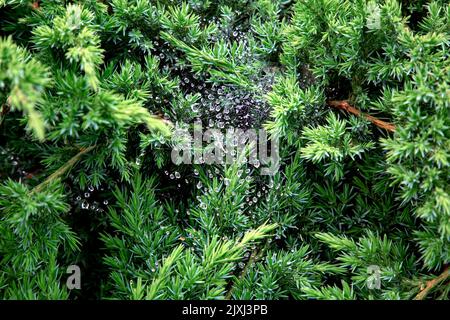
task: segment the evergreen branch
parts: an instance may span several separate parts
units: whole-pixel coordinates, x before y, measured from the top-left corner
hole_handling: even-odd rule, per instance
[[[450,277],[450,267],[447,266],[443,272],[437,277],[429,281],[427,281],[426,285],[417,295],[414,299],[415,300],[423,300],[433,288]]]
[[[215,49],[205,48],[200,49],[190,46],[167,32],[161,31],[161,37],[174,46],[185,53],[195,72],[207,72],[216,80],[223,79],[231,83],[244,87],[251,87],[251,84],[246,75],[248,71],[248,67],[238,65],[235,61],[233,54],[224,54],[228,49],[222,42],[216,45]]]
[[[265,245],[261,248],[257,247],[253,250],[247,262],[239,275],[238,279],[241,280],[244,278],[247,273],[247,270],[262,257],[267,247],[268,242],[266,241]],[[225,300],[230,300],[231,298],[232,293],[233,289],[233,286],[231,286],[227,293],[225,297]]]
[[[384,129],[391,132],[395,132],[395,125],[391,123],[383,121],[377,118],[362,112],[349,104],[348,101],[344,100],[338,101],[340,100],[334,100],[332,101],[328,101],[328,105],[332,107],[346,111],[353,114],[357,116],[361,116],[365,118],[380,128]]]
[[[267,246],[267,240],[265,245],[261,250],[257,247],[253,250],[249,259],[240,274],[238,279],[240,280],[243,279],[246,274],[249,267],[259,259],[265,250]],[[240,244],[247,243],[246,238],[259,237],[269,231],[273,230],[277,225],[273,224],[269,225],[264,224],[257,229],[249,232],[244,236],[244,238]],[[230,300],[232,293],[233,289],[233,285],[232,285],[225,296],[225,300]]]
[[[42,141],[45,137],[45,125],[40,113],[35,108],[37,104],[41,101],[43,92],[50,82],[49,69],[42,64],[36,59],[25,49],[15,44],[11,36],[5,39],[0,39],[0,88],[8,88],[8,91],[3,93],[7,98],[7,104],[14,110],[20,110],[27,116],[28,124],[38,139]]]
[[[449,68],[450,7],[446,1],[428,0],[405,8],[401,1],[303,0],[231,0],[214,7],[208,0],[184,1],[178,6],[165,1],[134,0],[80,1],[0,0],[6,19],[0,23],[0,268],[0,299],[82,299],[246,300],[313,299],[404,300],[447,299],[450,291],[450,181],[447,173],[450,165]],[[63,283],[65,265],[79,262],[108,276],[104,281],[91,276],[83,286],[93,289],[73,294]],[[88,244],[80,254],[80,238],[86,243],[99,238],[107,252]],[[275,161],[282,165],[272,177],[258,177]],[[359,98],[326,98],[330,87],[338,96],[349,90]],[[256,135],[261,148],[256,148],[253,136],[262,123],[271,137]],[[79,207],[88,219],[66,219],[71,210]],[[382,290],[368,290],[375,280],[382,280]],[[221,169],[220,155],[234,163]],[[75,186],[78,195],[69,196],[66,184]],[[202,133],[202,143],[198,146],[195,131]],[[267,240],[277,228],[275,241]],[[252,161],[254,147],[259,161]],[[258,224],[269,220],[276,225]],[[418,244],[411,252],[410,243]]]
[[[5,118],[7,113],[10,111],[10,107],[8,103],[5,103],[2,107],[2,109],[0,113],[0,126],[1,126]]]
[[[161,287],[165,280],[169,277],[171,268],[182,255],[184,246],[178,245],[172,252],[164,261],[158,275],[149,287],[147,291],[146,300],[152,300],[158,298],[158,291]]]
[[[33,188],[31,192],[33,193],[37,193],[42,191],[45,187],[53,181],[60,177],[68,171],[69,171],[74,164],[79,161],[82,156],[87,153],[94,149],[97,146],[90,146],[86,148],[81,148],[81,149],[78,154],[77,154],[70,159],[61,167],[53,173],[45,180],[34,188]]]

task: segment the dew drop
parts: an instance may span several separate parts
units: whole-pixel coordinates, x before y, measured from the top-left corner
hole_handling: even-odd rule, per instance
[[[83,201],[81,205],[81,208],[86,210],[87,209],[89,208],[89,203],[87,201]]]

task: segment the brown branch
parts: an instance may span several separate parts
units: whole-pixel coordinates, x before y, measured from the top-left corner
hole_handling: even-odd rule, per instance
[[[357,116],[361,116],[365,118],[377,126],[383,129],[387,130],[391,132],[395,132],[395,125],[391,123],[383,121],[377,118],[362,112],[349,104],[347,100],[335,100],[333,101],[329,101],[328,104],[329,106],[346,111],[353,114]]]
[[[260,249],[257,247],[253,250],[249,258],[241,272],[238,277],[240,280],[243,279],[246,274],[249,267],[259,260],[262,256],[267,246],[267,241],[264,247]],[[233,289],[233,286],[231,286],[225,297],[225,300],[230,300],[231,298],[232,293]]]
[[[94,146],[90,146],[86,148],[82,148],[79,153],[74,156],[70,159],[61,167],[53,173],[45,180],[41,183],[32,189],[31,193],[36,193],[41,191],[50,183],[56,179],[60,177],[68,171],[69,171],[72,166],[86,153],[87,153],[96,147]]]
[[[426,282],[426,286],[420,291],[414,299],[415,300],[423,300],[427,295],[435,286],[444,281],[450,276],[450,267],[446,267],[444,271],[437,277],[431,280]]]

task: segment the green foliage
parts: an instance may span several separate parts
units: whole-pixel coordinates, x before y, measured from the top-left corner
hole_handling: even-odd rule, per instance
[[[308,246],[303,246],[297,249],[293,249],[289,252],[282,251],[274,252],[268,252],[263,262],[256,265],[252,265],[242,278],[238,279],[235,284],[233,292],[233,298],[238,299],[283,299],[291,297],[298,299],[303,299],[311,297],[310,291],[313,286],[321,286],[325,280],[324,274],[333,272],[338,274],[343,273],[343,269],[339,267],[324,263],[318,263],[307,257]]]
[[[324,101],[323,95],[319,88],[315,87],[309,87],[305,89],[300,89],[297,79],[293,76],[278,79],[271,91],[267,95],[267,102],[272,106],[271,115],[271,120],[267,123],[266,128],[272,135],[281,137],[286,139],[289,144],[292,144],[299,139],[300,135],[298,129],[302,128],[309,123],[314,123],[321,113],[321,106]],[[296,130],[288,130],[290,125],[294,125]]]
[[[345,163],[357,158],[361,158],[361,154],[375,145],[372,142],[360,143],[355,142],[350,132],[347,132],[347,125],[346,121],[340,121],[334,114],[330,114],[327,118],[327,126],[319,126],[312,128],[305,128],[303,131],[303,138],[307,140],[306,145],[300,149],[303,158],[311,161],[315,163],[325,162],[324,170],[325,176],[332,176],[334,180],[339,180],[343,178],[344,172],[343,167]]]
[[[166,252],[175,246],[181,231],[170,225],[162,206],[158,205],[153,189],[154,179],[145,182],[139,177],[133,181],[131,196],[126,191],[115,190],[114,194],[117,199],[117,205],[121,210],[111,209],[108,214],[111,225],[116,231],[116,235],[104,234],[102,238],[107,249],[111,251],[111,255],[105,257],[105,262],[112,270],[110,275],[113,284],[115,297],[127,297],[131,292],[130,281],[137,278],[152,278],[157,266],[159,258]]]
[[[33,32],[36,49],[40,50],[42,54],[51,55],[51,53],[44,51],[50,48],[64,53],[64,57],[70,63],[74,63],[78,64],[80,69],[85,73],[88,84],[95,90],[98,88],[98,80],[96,74],[96,70],[98,66],[103,60],[103,50],[99,48],[100,40],[96,32],[93,24],[94,16],[92,13],[78,5],[68,5],[65,14],[56,16],[50,25],[41,25],[34,29]]]
[[[245,234],[241,240],[235,241],[230,240],[226,241],[222,241],[214,236],[209,240],[203,244],[200,253],[195,253],[196,249],[186,250],[183,251],[182,246],[178,246],[164,261],[158,274],[148,287],[145,299],[223,299],[225,296],[227,281],[236,266],[236,261],[242,259],[244,249],[253,241],[259,240],[267,235],[276,225],[263,225],[258,228],[250,231]]]
[[[371,299],[406,299],[411,298],[411,292],[408,291],[408,283],[403,283],[405,279],[410,278],[415,271],[417,263],[416,258],[408,253],[408,246],[401,242],[394,243],[385,236],[381,237],[369,231],[367,235],[359,239],[357,244],[354,240],[349,239],[344,236],[337,236],[327,233],[318,233],[316,236],[319,240],[325,243],[334,251],[339,252],[337,259],[342,267],[348,268],[352,270],[352,281],[357,287],[362,288],[361,292],[353,292],[350,296],[357,298],[368,297]],[[341,293],[334,288],[322,288],[320,293],[329,299],[334,298],[344,297],[348,295],[347,288],[343,286]],[[370,272],[370,266],[376,266],[380,281],[380,288],[375,288],[379,290],[371,290],[370,285],[373,280],[374,272]]]
[[[449,166],[447,162],[450,134],[448,130],[449,110],[449,22],[448,17],[449,3],[432,1],[424,7],[422,20],[413,22],[403,13],[401,4],[397,1],[331,1],[300,1],[296,3],[291,25],[286,28],[286,40],[281,61],[294,72],[304,63],[308,63],[316,84],[320,83],[326,90],[330,90],[329,97],[348,99],[360,108],[373,114],[380,113],[398,125],[393,136],[381,139],[381,146],[387,152],[385,170],[392,175],[392,185],[398,185],[403,204],[412,204],[416,215],[426,222],[424,228],[416,231],[416,239],[420,244],[423,260],[428,267],[438,269],[449,260],[448,211]],[[311,133],[318,133],[314,137],[314,143],[303,147],[305,157],[318,160],[324,152],[332,153],[331,149],[319,146],[323,139],[329,139],[330,132],[320,132],[318,128],[304,130],[305,138],[311,140]],[[335,177],[342,177],[342,162],[326,161],[330,172],[340,173]],[[339,156],[346,151],[341,149]],[[279,119],[276,124],[281,125]]]
[[[171,214],[165,211],[163,207],[157,203],[154,193],[153,178],[144,183],[139,175],[133,182],[130,197],[129,192],[116,190],[114,193],[119,211],[113,208],[109,213],[111,225],[115,230],[115,236],[106,234],[101,237],[111,254],[105,258],[105,262],[112,270],[110,277],[113,282],[114,292],[113,297],[147,299],[212,299],[223,298],[226,291],[227,279],[230,278],[238,260],[242,259],[243,252],[250,243],[265,237],[276,225],[263,225],[256,229],[248,232],[239,240],[221,241],[211,230],[191,231],[194,233],[184,236],[184,231],[170,224]],[[176,246],[179,241],[190,248],[184,249],[183,245]],[[164,259],[160,258],[167,252],[172,252]],[[138,283],[134,286],[133,279]]]

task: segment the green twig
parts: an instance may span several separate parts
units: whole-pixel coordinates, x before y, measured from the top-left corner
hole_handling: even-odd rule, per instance
[[[417,295],[414,300],[423,300],[433,288],[450,277],[450,267],[446,267],[444,271],[437,277],[429,281],[427,281],[426,285]]]
[[[48,184],[62,176],[64,174],[71,169],[71,168],[84,154],[89,152],[95,148],[95,146],[90,146],[86,148],[82,148],[79,152],[79,153],[74,156],[69,160],[61,167],[53,173],[45,180],[34,188],[32,190],[33,193],[37,193],[43,190]]]

